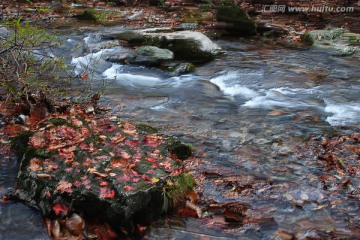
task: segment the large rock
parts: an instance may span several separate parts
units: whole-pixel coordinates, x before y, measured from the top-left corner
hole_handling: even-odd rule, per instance
[[[246,36],[256,35],[256,24],[243,9],[233,4],[226,5],[222,5],[217,8],[217,21],[215,27],[218,31],[224,34],[229,34],[233,35]]]
[[[171,50],[174,54],[175,59],[186,60],[193,62],[206,62],[211,60],[220,53],[221,49],[218,45],[213,42],[206,36],[200,32],[188,31],[180,31],[174,32],[170,29],[146,29],[142,30],[127,30],[116,33],[111,33],[102,37],[107,38],[123,40],[127,41],[130,45],[135,46],[149,45]]]
[[[163,49],[153,46],[144,46],[137,48],[134,52],[130,52],[126,57],[126,61],[129,63],[134,64],[149,66],[157,66],[161,64],[161,63],[165,61],[169,61],[174,59],[174,53],[171,51],[167,49]]]
[[[314,30],[306,33],[302,36],[302,40],[307,44],[311,46],[316,49],[323,50],[329,52],[333,55],[338,56],[347,56],[359,51],[360,41],[360,34],[352,33],[344,29],[340,28],[336,28],[334,29]]]
[[[17,186],[16,193],[17,197],[31,205],[40,209],[43,216],[51,220],[51,224],[62,224],[63,236],[72,232],[67,227],[71,216],[66,216],[70,211],[82,215],[87,223],[94,219],[110,226],[119,236],[125,232],[135,234],[139,226],[148,224],[160,216],[167,207],[169,200],[174,199],[178,200],[192,186],[193,182],[192,176],[183,172],[182,162],[192,154],[188,146],[179,142],[172,137],[168,137],[158,133],[154,128],[144,125],[134,125],[127,122],[120,122],[115,117],[97,116],[92,114],[88,115],[80,111],[72,109],[70,115],[53,115],[36,126],[35,131],[22,133],[14,142],[14,148],[21,159],[20,169],[17,178]],[[93,229],[88,229],[89,233],[94,233]]]

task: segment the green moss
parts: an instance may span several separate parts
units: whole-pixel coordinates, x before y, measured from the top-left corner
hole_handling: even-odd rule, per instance
[[[174,177],[169,177],[164,188],[165,190],[163,194],[163,212],[166,212],[170,204],[172,204],[172,206],[176,206],[180,202],[184,200],[187,194],[190,190],[192,190],[195,185],[195,181],[191,173],[183,173],[179,175]]]
[[[150,134],[158,133],[158,129],[155,128],[151,126],[144,124],[137,124],[136,126],[137,130],[138,130],[145,133]]]
[[[190,146],[186,144],[184,144],[180,142],[176,142],[170,146],[169,149],[170,153],[175,155],[178,159],[182,160],[186,160],[188,158],[192,155],[192,150]]]
[[[18,136],[12,139],[11,150],[15,153],[18,158],[21,158],[27,150],[29,139],[33,134],[33,133],[29,131],[27,131],[20,133]]]
[[[97,21],[96,12],[96,10],[92,9],[86,9],[83,13],[77,16],[78,19],[82,20],[93,21]]]
[[[301,38],[302,42],[304,42],[306,45],[311,46],[314,44],[314,41],[311,35],[312,34],[306,33],[304,34],[303,34]]]
[[[231,5],[227,3],[217,8],[217,21],[222,22],[231,23],[233,26],[231,30],[232,32],[240,35],[247,36],[255,35],[257,33],[256,30],[256,26],[255,21],[253,21],[243,9],[237,6]]]

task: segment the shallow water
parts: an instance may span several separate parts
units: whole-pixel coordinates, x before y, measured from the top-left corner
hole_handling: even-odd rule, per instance
[[[68,45],[57,54],[65,54],[80,75],[85,65],[92,70],[96,79],[116,79],[108,89],[102,104],[111,106],[111,112],[127,119],[156,126],[164,132],[179,136],[183,141],[193,143],[201,160],[197,172],[217,174],[222,177],[238,177],[224,184],[219,182],[220,178],[204,174],[203,200],[223,203],[237,201],[248,205],[247,222],[239,226],[222,225],[221,220],[213,219],[176,218],[163,222],[151,228],[145,239],[171,238],[214,239],[238,238],[245,239],[275,239],[274,234],[283,231],[289,232],[301,240],[307,237],[328,237],[332,234],[348,239],[360,238],[359,223],[360,204],[358,199],[349,199],[344,191],[333,195],[320,187],[317,179],[324,169],[307,159],[295,155],[295,149],[311,136],[356,130],[360,127],[360,56],[334,57],[320,51],[288,49],[251,41],[220,40],[216,42],[225,52],[207,65],[198,66],[195,73],[181,76],[173,76],[167,72],[157,69],[116,64],[105,61],[106,56],[127,52],[123,47],[116,47],[109,50],[94,51],[102,41],[98,33],[116,31],[112,28],[86,29],[61,32]],[[76,51],[65,52],[83,40],[84,45]],[[247,185],[252,188],[234,193],[231,189]],[[4,187],[11,186],[12,180],[2,183]],[[31,218],[38,219],[36,213],[31,213]],[[8,177],[15,171],[3,173]],[[20,217],[28,217],[26,210]],[[4,233],[12,232],[5,227]],[[1,222],[6,214],[1,213]]]

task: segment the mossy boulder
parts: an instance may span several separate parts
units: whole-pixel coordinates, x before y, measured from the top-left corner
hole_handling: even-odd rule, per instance
[[[176,60],[187,60],[196,63],[200,63],[207,62],[215,58],[220,52],[221,48],[202,33],[194,31],[173,31],[170,29],[145,29],[143,30],[125,30],[120,32],[108,34],[102,38],[107,39],[117,39],[127,41],[132,46],[142,46],[147,45],[154,46],[172,51]]]
[[[133,64],[149,66],[157,66],[166,61],[170,61],[174,59],[174,53],[171,51],[167,49],[163,49],[153,46],[143,46],[138,48],[133,52],[128,53],[125,60],[129,63]]]
[[[159,217],[166,209],[171,198],[178,199],[184,196],[194,183],[191,175],[183,172],[183,161],[191,156],[191,148],[174,138],[158,133],[155,128],[145,125],[134,125],[128,122],[119,121],[116,117],[89,115],[85,114],[81,111],[70,111],[71,115],[52,115],[45,120],[33,127],[33,131],[20,135],[14,141],[13,148],[21,159],[17,180],[16,197],[39,209],[45,218],[55,221],[66,216],[61,216],[58,209],[64,209],[81,214],[85,220],[95,219],[109,225],[118,234],[126,232],[130,235],[137,234],[137,225],[146,225]],[[183,187],[183,178],[188,179]]]
[[[222,5],[217,8],[217,16],[216,28],[220,33],[225,34],[244,36],[251,36],[257,34],[255,21],[253,21],[245,11],[241,8],[233,4],[229,4],[227,5]]]
[[[173,74],[176,76],[184,74],[190,73],[195,71],[195,66],[193,64],[189,63],[182,63],[178,65],[177,65],[173,71]]]
[[[306,44],[313,47],[315,49],[323,50],[329,52],[333,55],[338,56],[348,56],[354,53],[359,51],[360,39],[360,35],[355,33],[350,32],[345,29],[339,28],[331,29],[316,30],[310,31],[306,33],[302,36],[302,41]]]

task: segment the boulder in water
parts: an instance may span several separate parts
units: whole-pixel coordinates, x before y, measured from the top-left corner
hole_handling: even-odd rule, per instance
[[[220,52],[221,48],[202,33],[193,31],[177,31],[175,32],[170,29],[145,29],[143,30],[126,30],[108,35],[102,37],[106,38],[124,40],[133,46],[139,46],[148,45],[171,50],[174,54],[174,59],[187,60],[197,63],[207,62],[215,58]]]
[[[172,137],[159,134],[155,128],[145,125],[134,125],[128,122],[121,122],[115,117],[87,114],[79,110],[72,109],[69,115],[54,114],[38,124],[35,131],[22,133],[14,142],[14,149],[21,159],[20,168],[18,173],[16,194],[18,198],[39,209],[44,216],[52,221],[67,220],[71,218],[71,213],[80,214],[86,222],[94,218],[104,224],[108,224],[113,230],[119,234],[127,232],[131,235],[136,233],[137,226],[146,225],[158,218],[167,208],[172,199],[180,200],[195,183],[190,174],[183,173],[182,162],[191,155],[191,148]],[[65,222],[62,230],[67,227]]]
[[[163,49],[153,46],[143,46],[138,48],[133,52],[128,53],[125,60],[129,63],[134,64],[149,66],[157,66],[163,62],[173,60],[174,56],[173,52],[167,49]]]
[[[333,55],[338,56],[348,56],[354,53],[359,51],[360,41],[360,34],[352,33],[345,29],[339,28],[333,29],[315,30],[305,33],[302,37],[302,41],[316,49],[323,50],[329,52]]]

